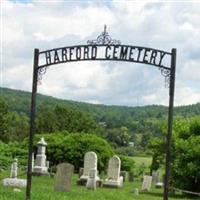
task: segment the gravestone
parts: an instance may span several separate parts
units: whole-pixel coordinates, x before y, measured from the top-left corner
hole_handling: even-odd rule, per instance
[[[127,171],[120,171],[120,176],[124,177],[123,178],[123,182],[125,182],[127,177]]]
[[[150,191],[152,180],[152,176],[144,175],[143,179],[142,190],[143,191]]]
[[[79,168],[79,179],[83,174],[83,168]]]
[[[86,186],[88,190],[89,189],[96,190],[97,180],[97,170],[95,169],[91,169],[89,173],[89,178],[88,178]]]
[[[15,158],[11,166],[11,169],[10,178],[17,178],[18,162],[19,161]]]
[[[62,191],[66,192],[70,191],[71,187],[72,177],[74,169],[74,166],[68,163],[62,163],[57,166],[56,176],[55,174],[55,179],[54,190],[57,191]]]
[[[19,179],[17,178],[18,164],[18,160],[15,158],[11,166],[10,178],[7,178],[3,179],[3,185],[5,186],[20,187],[26,187],[27,181],[26,179]]]
[[[33,173],[34,165],[34,153],[32,153],[32,171]]]
[[[139,189],[137,188],[134,189],[134,194],[138,196],[139,194]]]
[[[46,165],[46,148],[47,144],[44,139],[45,138],[41,138],[41,139],[37,144],[38,149],[37,152],[36,158],[35,165],[33,169],[33,175],[49,175],[47,166]]]
[[[134,182],[134,173],[133,172],[129,172],[129,178],[128,176],[129,182]]]
[[[87,152],[84,157],[84,167],[82,177],[81,175],[79,182],[78,180],[78,184],[83,185],[85,185],[89,177],[89,173],[91,169],[93,169],[97,170],[97,157],[96,153],[91,151],[92,152]],[[97,175],[96,179],[99,180],[99,178]]]
[[[152,171],[152,182],[155,186],[158,181],[159,183],[159,171]]]
[[[121,162],[120,158],[116,155],[111,158],[110,157],[108,168],[108,173],[107,175],[108,177],[105,181],[103,185],[105,187],[122,187],[123,185],[123,178],[121,175],[120,177]]]

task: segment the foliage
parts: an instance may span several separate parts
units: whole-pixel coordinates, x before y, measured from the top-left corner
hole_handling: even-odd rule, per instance
[[[173,130],[173,137],[171,149],[173,153],[172,154],[171,171],[172,185],[178,188],[196,192],[200,191],[200,116],[195,118],[186,119],[180,118],[175,120]],[[153,162],[151,168],[153,170],[155,170],[161,166],[164,160],[165,146],[164,140],[159,139],[155,138],[151,140],[150,147],[154,153],[153,156]]]
[[[130,135],[127,128],[126,127],[122,127],[120,128],[108,129],[105,136],[106,139],[115,146],[127,146],[130,139]]]
[[[9,168],[14,158],[18,158],[19,164],[19,166],[25,166],[27,161],[27,150],[24,148],[18,143],[17,142],[6,144],[2,142],[0,142],[0,168],[4,168],[5,169]]]
[[[174,134],[174,155],[172,169],[172,176],[175,187],[178,187],[182,189],[199,192],[200,190],[200,117],[189,120],[176,121],[175,128],[176,132]],[[182,127],[181,129],[177,129],[177,127]]]
[[[37,125],[37,132],[39,133],[43,132],[52,133],[56,131],[65,131],[63,130],[70,132],[88,132],[86,133],[93,132],[98,132],[98,128],[100,128],[96,122],[90,116],[85,113],[81,112],[76,109],[69,108],[65,106],[61,105],[51,106],[41,105],[38,110]]]
[[[135,147],[131,146],[126,146],[128,147],[120,147],[115,149],[116,154],[127,156],[134,156],[135,154]]]
[[[110,145],[103,139],[95,135],[88,134],[72,133],[70,134],[66,132],[62,132],[64,133],[45,134],[43,135],[48,144],[47,149],[47,157],[48,159],[51,163],[51,165],[56,165],[59,163],[64,162],[68,162],[74,165],[76,170],[77,170],[81,167],[83,167],[84,155],[85,153],[89,151],[93,151],[97,154],[98,160],[98,168],[101,172],[101,170],[106,170],[107,168],[108,159],[113,155],[113,151]],[[40,139],[41,135],[37,135],[35,138],[35,143]]]
[[[126,156],[120,156],[121,162],[121,170],[124,171],[133,172],[134,170],[135,165],[135,161],[130,157]]]
[[[155,171],[157,170],[164,164],[164,160],[165,148],[165,141],[164,139],[156,138],[152,138],[148,146],[152,151],[153,153],[153,155],[151,167],[151,173],[154,169]]]
[[[7,138],[7,132],[8,126],[6,118],[8,113],[8,107],[5,101],[1,98],[0,99],[0,140],[5,141],[9,140]]]
[[[25,113],[9,112],[7,116],[8,130],[7,129],[8,137],[8,141],[21,141],[26,137],[28,136],[29,128],[29,119],[27,115]]]
[[[37,94],[37,105],[38,111],[42,104],[50,107],[55,107],[55,105],[61,105],[73,110],[77,110],[83,113],[89,114],[96,122],[101,123],[105,123],[107,129],[119,128],[124,126],[128,128],[131,134],[142,133],[151,133],[155,136],[159,137],[160,134],[159,125],[156,123],[160,120],[166,120],[167,116],[167,107],[155,105],[149,106],[137,107],[115,106],[97,105],[85,103],[71,101],[58,99],[48,96]],[[0,88],[2,96],[5,100],[8,106],[10,111],[15,111],[18,113],[23,112],[29,115],[31,95],[29,92],[8,89],[6,88]],[[180,116],[189,117],[193,116],[200,115],[200,103],[198,103],[193,105],[176,107],[174,112],[176,116]],[[53,133],[56,130],[52,130]],[[47,115],[44,117],[48,117]]]

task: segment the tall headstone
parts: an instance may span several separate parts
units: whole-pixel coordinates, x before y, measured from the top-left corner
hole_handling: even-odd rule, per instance
[[[32,153],[32,171],[33,173],[34,165],[34,153]]]
[[[108,168],[108,178],[106,179],[104,184],[103,185],[103,186],[108,187],[122,187],[123,185],[123,178],[121,175],[120,177],[121,162],[120,158],[116,155],[111,158],[110,157]]]
[[[68,163],[62,163],[57,166],[57,169],[55,177],[55,181],[54,190],[57,191],[62,191],[67,192],[71,190],[72,175],[73,175],[74,170],[74,166]]]
[[[37,144],[38,150],[37,148],[37,153],[36,158],[35,165],[33,169],[33,174],[36,175],[47,175],[48,173],[48,169],[46,165],[46,148],[47,144],[44,139],[45,138],[41,138],[41,139]]]
[[[83,174],[80,178],[80,182],[84,183],[84,185],[87,181],[89,177],[89,174],[91,169],[95,169],[97,172],[97,157],[96,153],[91,151],[92,152],[87,152],[84,157],[84,165]],[[99,180],[99,178],[97,175],[96,179]]]
[[[143,178],[142,191],[150,191],[152,180],[152,176],[143,175],[145,176]]]
[[[97,170],[95,169],[91,169],[89,173],[89,177],[87,181],[86,187],[88,188],[86,189],[96,190],[97,180]]]
[[[17,158],[15,158],[11,166],[11,169],[10,178],[17,178],[18,165],[18,161]]]

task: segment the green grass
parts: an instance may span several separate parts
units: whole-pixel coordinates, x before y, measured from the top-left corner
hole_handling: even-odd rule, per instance
[[[139,167],[143,162],[144,164],[144,165],[149,167],[151,165],[152,161],[152,157],[133,157],[133,159],[135,162],[136,167]]]
[[[117,189],[99,188],[95,191],[88,190],[83,186],[76,186],[76,182],[78,178],[76,174],[73,177],[73,182],[72,186],[71,191],[66,193],[62,192],[54,192],[54,179],[49,177],[33,177],[32,190],[32,200],[162,200],[162,189],[157,189],[153,187],[149,193],[141,193],[137,197],[133,192],[134,188],[141,188],[142,183],[138,181],[133,183],[126,182],[122,188]],[[18,193],[13,192],[13,188],[7,187],[2,186],[2,183],[0,183],[0,200],[21,200],[25,199],[25,189]],[[169,198],[171,200],[190,200],[189,198],[185,197],[180,194],[178,194]]]

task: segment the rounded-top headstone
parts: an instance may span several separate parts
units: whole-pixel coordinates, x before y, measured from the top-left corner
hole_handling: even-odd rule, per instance
[[[54,190],[57,191],[63,191],[67,192],[71,190],[72,175],[73,175],[74,170],[74,166],[72,164],[66,163],[62,163],[57,166],[57,169],[55,177],[55,181]]]
[[[89,173],[90,169],[95,168],[93,169],[97,169],[97,156],[95,152],[89,151],[91,152],[87,152],[84,157],[84,173],[83,173],[84,175],[89,176]]]

